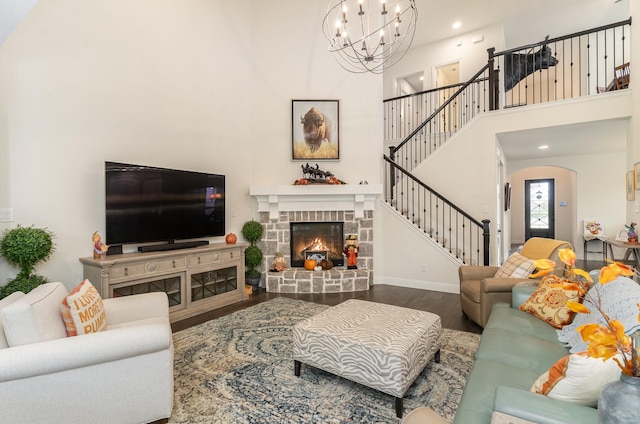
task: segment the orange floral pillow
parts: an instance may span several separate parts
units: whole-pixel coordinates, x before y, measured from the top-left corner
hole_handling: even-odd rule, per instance
[[[573,321],[576,314],[566,307],[566,301],[581,302],[588,288],[583,284],[570,281],[554,275],[551,275],[544,278],[538,287],[526,302],[520,305],[519,309],[535,316],[544,321],[553,327],[559,329]]]

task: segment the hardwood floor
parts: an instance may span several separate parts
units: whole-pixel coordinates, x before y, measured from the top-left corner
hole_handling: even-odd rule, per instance
[[[344,293],[310,294],[289,294],[267,293],[262,289],[245,301],[221,308],[190,318],[172,324],[172,330],[176,332],[190,327],[263,302],[280,296],[333,306],[351,298],[366,300],[432,312],[441,316],[443,328],[446,328],[477,333],[482,333],[482,328],[470,320],[462,313],[458,294],[445,293],[441,292],[385,285],[374,285],[368,291]],[[586,263],[579,259],[576,263],[576,267],[588,270],[601,268],[606,263],[596,260],[590,260]]]
[[[252,295],[247,301],[241,302],[177,322],[172,324],[172,330],[176,332],[190,327],[260,303],[278,297],[286,297],[333,306],[349,299],[360,299],[432,312],[441,316],[443,328],[453,329],[477,333],[482,333],[482,328],[470,320],[462,313],[458,294],[447,293],[386,285],[374,285],[368,291],[343,293],[309,294],[289,294],[267,293],[262,289],[257,293]]]

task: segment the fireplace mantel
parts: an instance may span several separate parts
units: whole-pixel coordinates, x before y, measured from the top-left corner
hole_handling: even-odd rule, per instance
[[[303,211],[355,211],[355,218],[362,218],[365,211],[375,210],[376,197],[382,193],[382,184],[352,185],[290,185],[250,186],[250,194],[257,199],[259,212],[269,212],[270,219],[277,219],[280,212]]]

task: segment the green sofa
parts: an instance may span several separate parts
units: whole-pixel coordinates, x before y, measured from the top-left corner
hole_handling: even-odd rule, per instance
[[[598,422],[596,409],[539,395],[529,391],[535,380],[559,359],[569,354],[568,348],[558,341],[555,329],[539,319],[525,312],[519,311],[516,307],[528,299],[535,288],[515,286],[513,290],[512,305],[505,303],[496,303],[484,329],[479,347],[475,355],[475,361],[465,386],[461,400],[453,424],[490,424],[494,410],[507,415],[542,424],[576,423],[587,424]]]

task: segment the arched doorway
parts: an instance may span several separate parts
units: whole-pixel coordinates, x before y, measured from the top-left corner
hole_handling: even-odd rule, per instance
[[[538,166],[523,169],[513,173],[508,177],[511,184],[511,208],[509,213],[510,239],[511,245],[519,245],[524,243],[528,236],[546,236],[542,234],[527,234],[526,230],[527,216],[526,206],[527,181],[536,181],[553,180],[553,191],[554,195],[549,208],[550,212],[549,220],[553,238],[574,242],[577,238],[577,175],[575,171],[560,167],[552,166]],[[534,198],[537,194],[537,187],[534,185]]]

